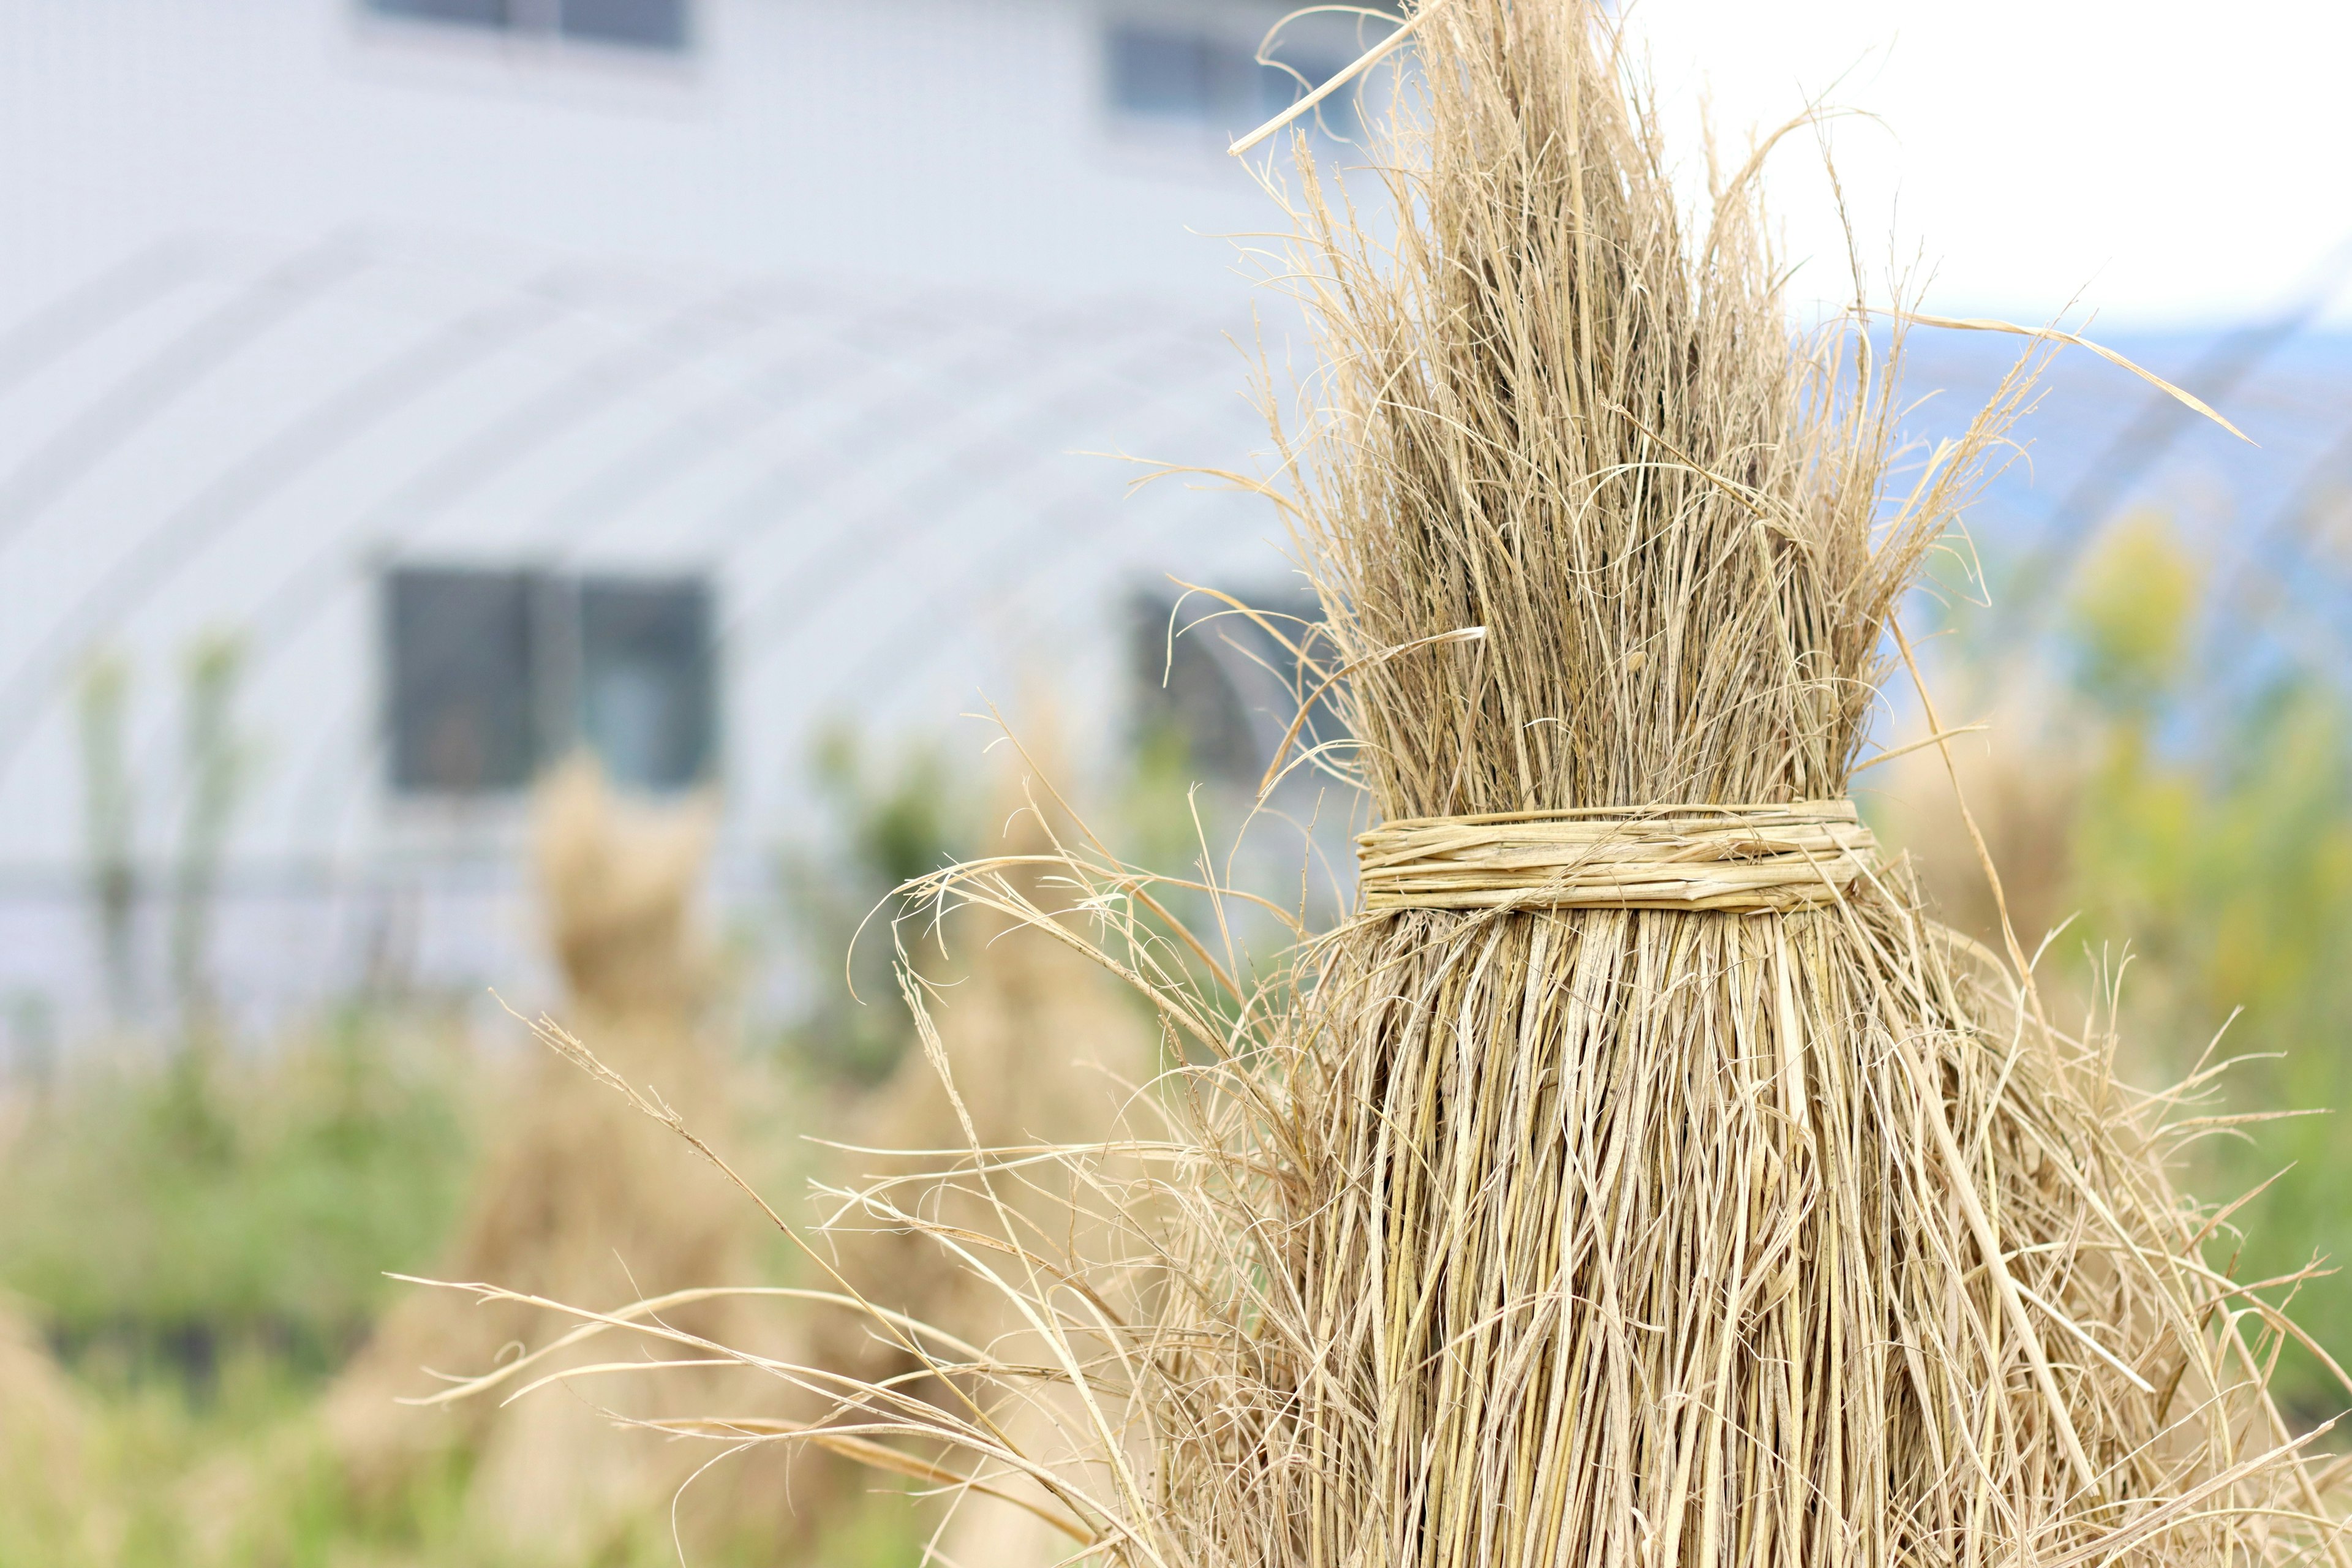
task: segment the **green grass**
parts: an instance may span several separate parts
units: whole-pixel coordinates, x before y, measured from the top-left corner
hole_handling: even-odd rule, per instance
[[[455,1216],[473,1165],[469,1112],[481,1076],[451,1018],[404,1016],[354,1006],[242,1059],[204,1042],[84,1066],[24,1116],[24,1129],[0,1153],[0,1280],[23,1301],[60,1352],[86,1410],[80,1494],[60,1507],[31,1494],[43,1479],[0,1475],[0,1568],[181,1568],[181,1564],[356,1564],[369,1533],[351,1515],[312,1424],[314,1397],[395,1287],[383,1270],[428,1264]],[[420,1497],[415,1516],[431,1519],[436,1500]]]
[[[472,1164],[467,1107],[480,1087],[448,1021],[389,1018],[353,1007],[253,1061],[230,1060],[217,1047],[181,1047],[161,1067],[101,1066],[74,1076],[0,1159],[0,1183],[12,1196],[0,1209],[0,1282],[33,1302],[70,1360],[130,1378],[174,1368],[201,1386],[226,1358],[247,1347],[270,1354],[301,1375],[323,1375],[354,1345],[391,1287],[382,1272],[429,1263],[461,1202]]]

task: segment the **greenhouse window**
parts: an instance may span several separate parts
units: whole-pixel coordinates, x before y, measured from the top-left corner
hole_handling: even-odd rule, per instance
[[[622,784],[656,793],[689,787],[708,778],[717,752],[715,616],[708,583],[693,576],[567,575],[542,572],[404,566],[386,572],[383,584],[390,784],[398,794],[470,795],[518,791],[542,769],[583,747]]]
[[[362,0],[362,7],[371,15],[400,20],[454,25],[523,37],[676,52],[685,50],[689,41],[689,0]]]

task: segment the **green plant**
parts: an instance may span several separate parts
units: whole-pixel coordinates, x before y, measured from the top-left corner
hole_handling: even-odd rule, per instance
[[[170,950],[172,980],[184,1033],[191,1040],[208,1037],[218,1028],[210,950],[222,858],[252,767],[250,747],[235,731],[235,701],[244,660],[243,639],[217,632],[199,638],[189,649],[185,666],[184,753],[186,795],[173,893]]]
[[[84,856],[107,997],[118,1030],[131,1022],[137,1005],[133,926],[138,894],[134,837],[135,803],[127,758],[128,663],[117,653],[95,654],[81,673],[76,694],[83,805]]]
[[[893,889],[971,853],[980,840],[977,792],[961,788],[939,744],[912,741],[880,757],[845,723],[822,731],[811,754],[810,773],[819,814],[816,832],[789,843],[777,858],[777,875],[790,938],[804,956],[811,994],[786,1031],[787,1048],[819,1075],[852,1086],[871,1086],[888,1077],[915,1037],[898,998],[888,924]]]
[[[2068,906],[2080,919],[2053,956],[2057,972],[2088,986],[2127,952],[2139,956],[2122,987],[2127,1031],[2156,1071],[2186,1072],[2219,1037],[2216,1056],[2242,1058],[2222,1082],[2227,1110],[2256,1120],[2222,1127],[2201,1146],[2202,1188],[2222,1194],[2270,1184],[2231,1220],[2242,1277],[2269,1279],[2352,1253],[2352,1211],[2341,1198],[2352,1180],[2352,1148],[2334,1110],[2352,1102],[2352,718],[2341,689],[2322,671],[2289,665],[2231,697],[2214,692],[2199,646],[2207,574],[2163,518],[2130,519],[2089,560],[2061,633],[2071,654],[2072,727],[2089,747],[2089,772],[2070,823]],[[2339,1360],[2352,1355],[2352,1282],[2335,1273],[2302,1286],[2297,1318]],[[2318,1362],[2296,1346],[2284,1355],[2281,1394],[2313,1418],[2345,1409],[2347,1395]],[[2245,629],[2214,626],[2210,637],[2242,637]]]

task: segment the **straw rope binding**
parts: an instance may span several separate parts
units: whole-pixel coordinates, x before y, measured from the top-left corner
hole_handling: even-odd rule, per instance
[[[1817,907],[1834,903],[1876,866],[1876,843],[1848,800],[1752,806],[1674,805],[1631,809],[1602,808],[1393,820],[1359,836],[1357,849],[1367,910],[1593,908],[1758,911]]]

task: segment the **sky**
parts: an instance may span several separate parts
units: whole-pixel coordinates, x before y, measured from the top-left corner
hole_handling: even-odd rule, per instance
[[[1779,125],[1813,97],[1857,112],[1836,122],[1829,139],[1867,261],[1919,258],[1932,268],[1927,308],[2046,321],[2072,303],[2113,327],[2195,327],[2270,312],[2305,293],[2352,232],[2351,5],[2258,1],[2222,5],[2077,0],[1633,0],[1627,25],[1646,47],[1671,120],[1686,130],[1703,92],[1719,129],[1742,144],[1750,128]],[[1815,299],[1843,290],[1842,245],[1812,138],[1785,141],[1773,166],[1773,195],[1803,287]],[[2352,287],[2338,288],[2327,323],[2352,326]]]

